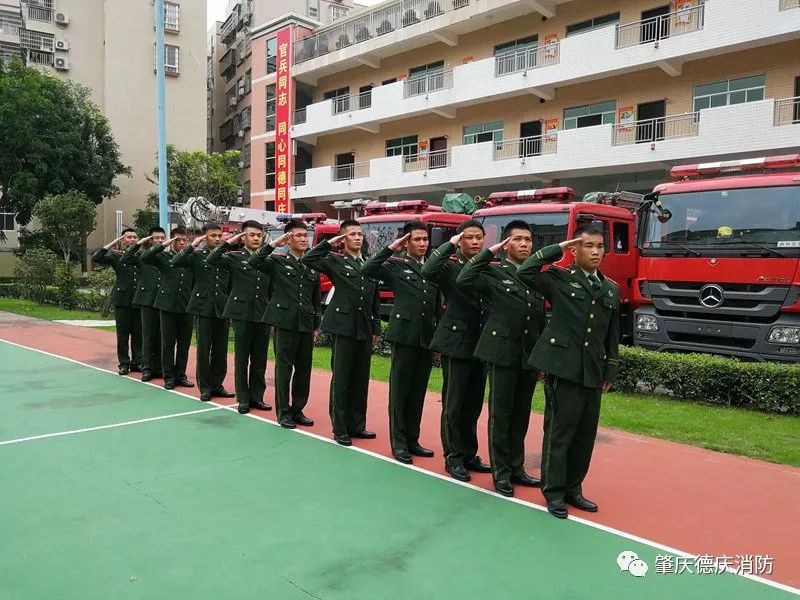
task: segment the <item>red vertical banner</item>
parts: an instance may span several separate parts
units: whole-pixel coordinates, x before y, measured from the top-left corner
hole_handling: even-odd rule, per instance
[[[275,194],[275,211],[283,213],[289,212],[289,184],[291,172],[291,150],[290,127],[292,97],[291,74],[290,76],[292,54],[291,41],[291,28],[287,27],[277,32],[277,68],[276,91],[276,127],[275,150],[276,177]]]

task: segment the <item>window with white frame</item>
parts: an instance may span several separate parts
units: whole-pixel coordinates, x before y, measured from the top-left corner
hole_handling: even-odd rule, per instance
[[[15,213],[10,213],[0,212],[0,230],[5,231],[15,231]]]
[[[180,47],[171,45],[165,45],[165,73],[169,75],[178,75],[180,72]],[[156,62],[156,44],[154,44],[154,71],[157,67]]]
[[[169,31],[178,32],[180,31],[180,5],[172,2],[165,2],[164,7],[165,14],[164,21],[165,29]]]
[[[331,23],[345,17],[349,11],[346,7],[335,5],[329,5],[329,18]]]
[[[489,141],[502,142],[504,130],[503,125],[503,120],[483,123],[463,127],[463,143],[468,144],[479,143]]]
[[[614,124],[616,116],[616,101],[605,102],[569,108],[564,110],[564,130],[573,129],[605,124]]]
[[[606,26],[618,23],[620,19],[620,11],[596,17],[577,23],[571,24],[566,27],[566,36],[568,37],[575,34],[587,32]]]
[[[271,84],[266,86],[266,131],[274,131],[276,128],[276,84]]]
[[[408,136],[386,140],[386,155],[387,157],[403,155],[404,156],[414,156],[418,154],[418,138],[417,134],[412,136]]]
[[[757,75],[748,77],[699,85],[694,87],[693,102],[694,112],[710,108],[763,100],[765,96],[765,75]]]

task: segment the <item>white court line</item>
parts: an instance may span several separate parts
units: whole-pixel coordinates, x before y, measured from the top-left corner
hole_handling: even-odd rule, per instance
[[[37,440],[72,435],[82,433],[116,428],[143,423],[169,419],[182,416],[193,415],[223,409],[222,405],[208,408],[165,415],[122,422],[86,428],[50,433],[27,437],[14,439],[0,442],[0,446],[8,445]]]
[[[427,470],[417,466],[404,464],[384,455],[356,446],[342,447],[332,439],[298,427],[292,432],[334,445],[344,450],[357,452],[386,462],[400,468],[408,469],[446,482],[452,485],[458,485],[493,497],[505,501],[517,504],[546,513],[546,507],[522,499],[505,497],[493,491],[465,482],[461,482],[447,476]],[[570,515],[568,520],[635,542],[678,556],[696,559],[696,555],[602,524]],[[729,573],[796,595],[800,596],[800,589],[755,575],[738,573],[731,569],[726,569]],[[112,371],[73,359],[61,356],[42,350],[0,339],[1,341],[11,345],[57,358],[112,375],[119,379],[119,375]],[[278,427],[281,427],[277,422],[255,414],[249,413],[244,416]],[[215,407],[233,411],[237,409],[236,405],[217,405]],[[199,402],[197,398],[172,390],[172,392]],[[152,385],[164,391],[162,387],[148,382],[147,385]],[[138,380],[127,378],[132,382],[143,383]],[[185,414],[193,414],[205,411],[193,411]]]

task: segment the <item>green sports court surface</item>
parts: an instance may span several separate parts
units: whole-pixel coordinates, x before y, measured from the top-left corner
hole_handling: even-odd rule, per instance
[[[577,521],[560,521],[524,503],[511,501],[362,452],[346,449],[316,437],[282,429],[264,421],[56,357],[0,342],[0,371],[4,389],[0,405],[0,600],[144,598],[328,599],[663,598],[770,599],[792,594],[737,575],[667,575],[654,572],[655,557],[665,551]],[[644,578],[619,571],[616,558],[623,551],[635,551],[651,568]]]

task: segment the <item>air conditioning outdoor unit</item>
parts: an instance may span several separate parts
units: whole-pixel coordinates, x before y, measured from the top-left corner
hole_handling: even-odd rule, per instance
[[[245,133],[244,129],[240,129],[237,134],[239,138],[243,138]]]
[[[231,97],[229,101],[229,105],[233,107],[234,106],[236,106],[237,102],[238,102],[236,97]]]
[[[66,13],[62,12],[56,12],[55,17],[55,22],[60,25],[68,25],[70,21],[69,17]]]
[[[55,69],[62,71],[66,71],[70,70],[70,62],[67,58],[57,57],[54,61],[54,65]]]
[[[55,43],[55,49],[61,51],[68,51],[70,48],[70,44],[65,40],[56,40]]]

